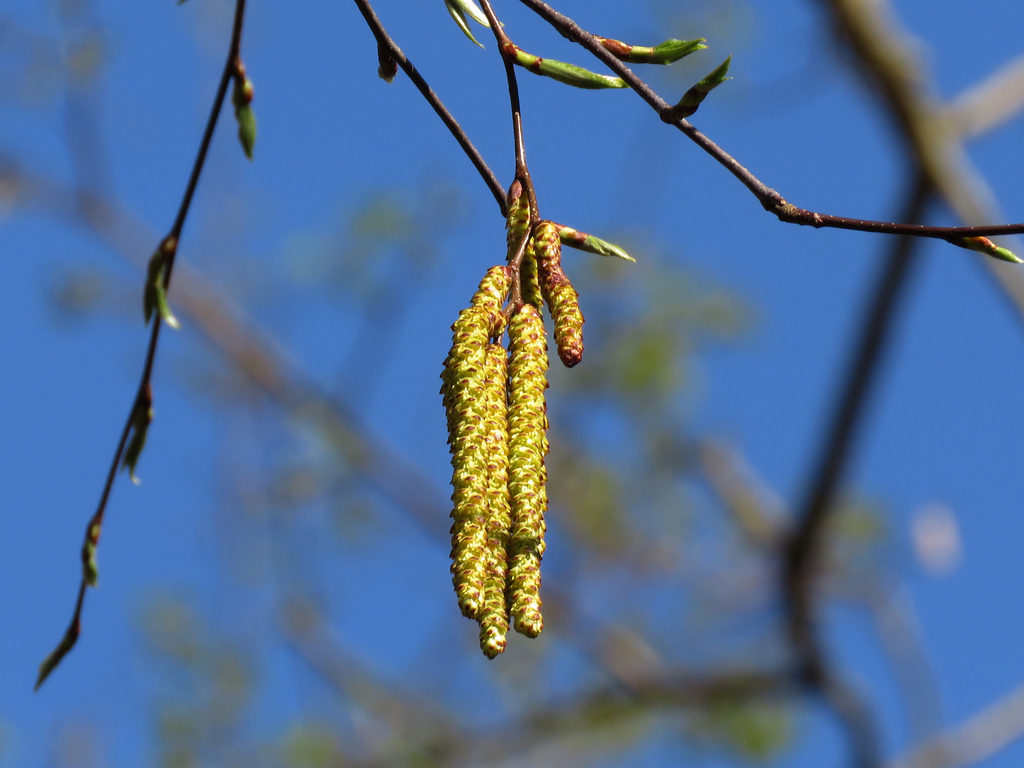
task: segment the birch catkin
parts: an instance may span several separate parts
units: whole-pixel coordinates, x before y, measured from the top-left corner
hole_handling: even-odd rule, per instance
[[[534,243],[540,275],[541,289],[554,324],[554,334],[559,356],[565,366],[572,367],[581,361],[584,349],[582,331],[584,319],[580,309],[578,294],[561,268],[561,243],[558,226],[548,221],[540,221],[534,229]]]
[[[508,479],[509,451],[507,417],[507,352],[501,344],[489,344],[486,351],[484,391],[486,417],[484,423],[487,482],[487,523],[486,532],[487,560],[482,609],[479,616],[481,649],[488,658],[494,658],[504,650],[509,623],[505,597],[507,570],[507,556],[511,519]]]
[[[510,345],[508,426],[509,434],[509,489],[511,501],[512,525],[509,546],[509,567],[507,593],[508,606],[517,631],[531,637],[539,635],[543,627],[540,593],[540,563],[545,548],[546,474],[544,459],[547,452],[547,419],[545,398],[547,362],[547,350],[543,323],[538,311],[531,304],[524,304],[511,319],[508,328]]]
[[[453,327],[453,344],[442,373],[442,393],[446,410],[453,470],[452,483],[453,489],[451,571],[460,609],[466,617],[477,618],[482,607],[486,576],[486,529],[487,507],[486,495],[485,402],[484,395],[486,347],[491,331],[491,320],[488,311],[476,305],[461,311]]]

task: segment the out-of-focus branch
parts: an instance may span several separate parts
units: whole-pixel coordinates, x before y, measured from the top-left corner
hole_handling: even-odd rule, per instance
[[[936,192],[966,224],[997,220],[1001,214],[989,189],[966,155],[959,134],[942,105],[935,100],[921,64],[914,52],[919,47],[903,28],[886,0],[816,0],[828,12],[841,39],[847,42],[854,54],[858,69],[875,87],[884,107],[895,123],[912,157]],[[982,263],[999,285],[1018,316],[1024,321],[1024,274],[986,258]]]
[[[116,446],[96,510],[88,520],[81,550],[82,575],[71,619],[58,645],[41,663],[35,687],[36,691],[62,660],[74,648],[80,633],[82,612],[87,588],[95,585],[97,579],[95,557],[102,531],[105,513],[117,473],[125,463],[133,470],[132,448],[128,439],[132,435],[132,447],[137,445],[136,458],[144,443],[152,405],[151,379],[162,326],[162,312],[155,312],[138,388]],[[236,0],[228,53],[194,162],[172,226],[158,248],[163,255],[161,290],[170,285],[179,241],[205,162],[229,84],[238,75],[241,65],[239,56],[246,1]],[[83,209],[87,206],[85,189],[79,189],[79,203]]]
[[[951,119],[958,134],[965,139],[975,138],[989,132],[1019,115],[1024,106],[1024,56],[1019,56],[961,94],[948,106],[947,115]]]
[[[839,681],[828,663],[817,628],[815,597],[816,571],[826,540],[826,523],[834,510],[837,491],[847,469],[850,455],[890,338],[897,309],[908,284],[918,240],[906,235],[893,240],[891,252],[883,263],[845,372],[833,415],[827,428],[817,465],[811,474],[807,495],[798,510],[795,526],[784,547],[782,590],[785,599],[789,638],[808,686],[818,691],[846,725],[855,765],[865,768],[881,765],[880,744],[869,713],[854,692]],[[929,195],[928,183],[920,175],[915,181],[902,212],[902,220],[915,221],[923,216]]]
[[[721,442],[706,439],[698,447],[698,455],[705,477],[713,490],[732,513],[740,529],[758,546],[771,549],[778,545],[785,530],[787,522],[781,512],[778,501],[752,473],[739,454]]]
[[[1021,685],[1004,698],[986,708],[958,727],[913,749],[910,753],[889,764],[888,768],[961,768],[984,761],[1024,735],[1024,685]]]
[[[755,196],[765,210],[775,215],[783,222],[818,228],[824,227],[896,235],[908,235],[953,241],[966,236],[992,236],[1024,233],[1024,223],[991,226],[941,227],[918,224],[875,221],[820,213],[791,204],[777,191],[767,185],[721,147],[684,118],[677,117],[673,108],[642,79],[606,48],[598,37],[583,29],[572,19],[557,11],[542,0],[519,0],[543,18],[564,37],[584,47],[605,64],[658,113],[662,121],[674,126],[727,170]]]

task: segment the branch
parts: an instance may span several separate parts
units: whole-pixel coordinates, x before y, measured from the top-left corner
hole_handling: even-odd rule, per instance
[[[894,235],[907,235],[947,240],[969,237],[992,236],[1024,233],[1024,223],[990,226],[940,227],[876,221],[823,214],[792,205],[779,193],[765,184],[723,149],[683,118],[674,118],[671,105],[655,92],[650,86],[602,45],[599,38],[584,30],[573,20],[557,11],[541,0],[519,0],[533,10],[566,38],[581,45],[603,62],[628,84],[633,90],[657,112],[663,121],[674,126],[734,175],[758,200],[765,209],[774,214],[783,222],[819,228],[834,228]]]
[[[993,196],[972,164],[954,132],[947,129],[948,123],[938,105],[927,95],[922,67],[911,52],[921,46],[902,30],[887,3],[882,1],[866,3],[855,0],[819,0],[833,17],[842,34],[850,44],[860,69],[876,86],[884,106],[896,122],[916,162],[926,175],[938,193],[963,221],[970,224],[1000,217]],[[997,283],[1019,317],[1024,320],[1024,275],[987,258],[982,263]]]
[[[353,0],[366,21],[378,44],[408,76],[448,129],[477,170],[497,202],[504,217],[506,213],[506,196],[504,188],[456,119],[386,31],[368,0]]]
[[[1005,697],[986,708],[958,727],[915,748],[908,754],[890,764],[888,768],[961,768],[984,761],[1024,735],[1024,685],[1020,685]]]
[[[76,643],[80,633],[82,613],[86,588],[95,585],[97,577],[95,558],[107,506],[115,478],[125,456],[130,433],[136,432],[133,444],[145,433],[139,423],[140,413],[148,415],[152,400],[150,384],[163,317],[160,312],[155,312],[139,385],[112,459],[97,508],[87,524],[81,554],[83,572],[71,621],[57,647],[41,664],[35,687],[36,691]],[[169,287],[177,251],[177,244],[188,215],[229,84],[238,71],[241,36],[245,9],[245,0],[236,0],[234,19],[228,53],[211,109],[193,167],[171,229],[160,245],[165,257],[163,264],[164,286]]]

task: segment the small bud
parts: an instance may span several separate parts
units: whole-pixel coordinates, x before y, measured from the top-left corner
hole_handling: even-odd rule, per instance
[[[98,583],[98,567],[96,559],[96,552],[101,530],[101,524],[94,522],[90,526],[86,539],[83,545],[82,559],[83,573],[83,582],[90,587],[95,587]]]
[[[236,120],[238,124],[238,136],[243,149],[248,159],[252,160],[257,131],[255,115],[251,107],[254,91],[253,84],[244,74],[244,66],[239,64],[239,73],[234,79],[232,98]]]
[[[633,63],[644,63],[668,65],[694,52],[705,49],[704,39],[690,40],[686,41],[673,39],[667,40],[655,47],[647,47],[630,45],[621,41],[599,37],[597,39],[608,51],[621,60]]]
[[[144,289],[143,304],[145,321],[148,324],[155,310],[160,313],[160,317],[172,328],[177,329],[181,326],[170,309],[166,294],[166,274],[168,266],[177,248],[177,240],[171,236],[164,239],[150,259],[147,271],[147,281]]]
[[[131,435],[125,450],[122,464],[122,468],[128,470],[132,482],[137,485],[141,483],[135,473],[135,469],[146,442],[149,427],[153,418],[152,397],[151,390],[148,383],[140,392],[134,406],[132,414]]]
[[[1011,251],[997,245],[990,238],[979,236],[970,237],[956,238],[949,240],[954,245],[981,253],[1000,260],[1013,263],[1024,263],[1024,261],[1018,257]]]
[[[378,71],[378,76],[389,84],[393,82],[398,72],[398,63],[389,50],[385,46],[378,44],[378,60],[379,64]]]
[[[621,78],[596,73],[578,66],[555,60],[536,56],[528,53],[511,43],[506,43],[505,48],[507,55],[512,56],[516,64],[536,74],[549,77],[565,84],[579,88],[586,89],[627,88],[626,84]]]
[[[635,263],[635,259],[630,256],[624,249],[595,236],[584,233],[563,225],[556,225],[562,244],[580,250],[601,256],[618,258]]]
[[[695,113],[709,92],[730,78],[726,77],[731,61],[731,56],[708,75],[688,90],[676,105],[665,110],[662,114],[662,120],[671,123],[688,117]]]

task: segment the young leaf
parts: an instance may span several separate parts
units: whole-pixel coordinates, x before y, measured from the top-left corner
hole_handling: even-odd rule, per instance
[[[620,247],[595,236],[584,233],[563,225],[557,225],[561,242],[565,245],[600,256],[617,258],[636,263],[635,259]]]
[[[669,39],[655,47],[648,47],[631,45],[618,40],[598,37],[597,38],[606,49],[619,59],[632,63],[644,63],[668,65],[694,52],[705,49],[704,39],[688,40]]]
[[[688,90],[676,105],[668,109],[663,117],[670,122],[688,117],[695,113],[709,92],[730,78],[726,77],[731,61],[731,55],[726,60],[700,81]]]
[[[534,73],[551,78],[568,85],[585,89],[626,88],[626,84],[621,78],[599,74],[578,66],[555,60],[536,56],[528,53],[510,44],[515,56],[514,63]]]
[[[490,27],[489,22],[483,11],[471,0],[445,0],[445,5],[453,19],[466,36],[474,43],[480,47],[484,47],[475,37],[470,29],[466,20],[466,14],[481,26]]]

